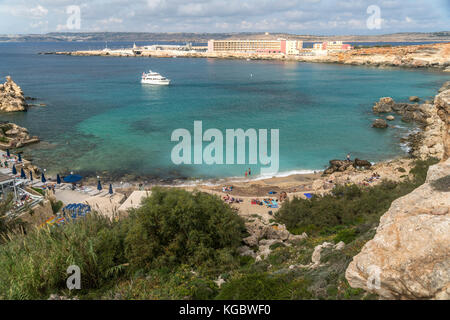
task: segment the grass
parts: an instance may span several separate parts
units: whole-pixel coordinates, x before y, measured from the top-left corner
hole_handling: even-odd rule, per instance
[[[25,234],[8,227],[3,229],[4,243],[0,245],[0,299],[46,299],[53,293],[85,299],[304,299],[377,299],[362,290],[351,288],[345,278],[345,271],[352,259],[373,236],[380,217],[389,207],[393,200],[409,192],[424,182],[428,167],[434,160],[416,162],[411,172],[413,178],[401,183],[387,181],[368,189],[355,186],[338,186],[328,195],[307,200],[299,199],[284,202],[275,218],[278,223],[284,223],[292,233],[308,232],[308,237],[288,245],[274,244],[268,257],[260,261],[236,253],[246,235],[241,218],[226,204],[217,197],[209,194],[155,188],[142,207],[132,211],[128,217],[113,221],[94,213],[86,218],[58,227],[30,230]],[[324,249],[321,254],[321,265],[314,269],[300,267],[311,263],[311,255],[315,247],[325,241],[335,243],[342,241],[347,244],[342,250]],[[78,265],[81,270],[81,290],[66,290],[67,267],[71,265]],[[215,283],[219,276],[227,281],[220,287]],[[1,203],[0,214],[8,209],[8,203]],[[61,204],[55,203],[51,205],[55,212]],[[437,185],[447,186],[447,179]]]

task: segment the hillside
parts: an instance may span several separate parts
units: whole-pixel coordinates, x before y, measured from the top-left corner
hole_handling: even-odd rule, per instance
[[[422,33],[399,33],[379,35],[300,35],[285,33],[271,33],[267,34],[263,33],[248,32],[232,33],[159,33],[137,32],[81,32],[77,33],[63,32],[55,32],[44,34],[4,35],[0,35],[0,42],[5,41],[11,42],[68,41],[165,41],[188,42],[206,42],[210,39],[270,39],[285,38],[310,42],[333,40],[340,40],[350,42],[415,42],[438,41],[450,41],[450,31],[440,31],[442,32]]]

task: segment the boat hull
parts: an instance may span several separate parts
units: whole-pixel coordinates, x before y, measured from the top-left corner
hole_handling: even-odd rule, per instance
[[[170,84],[170,80],[146,80],[142,79],[141,82],[142,84],[157,85],[168,85]]]

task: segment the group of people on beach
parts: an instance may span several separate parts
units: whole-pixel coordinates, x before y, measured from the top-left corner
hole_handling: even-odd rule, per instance
[[[249,167],[248,170],[245,171],[245,176],[246,178],[250,176],[251,176],[251,170]]]
[[[367,178],[364,179],[362,183],[362,184],[366,186],[370,183],[374,182],[374,181],[379,179],[382,177],[376,172],[374,172],[371,177]]]
[[[228,194],[227,195],[223,197],[223,200],[227,203],[239,203],[243,202],[243,199],[240,199],[232,197]]]

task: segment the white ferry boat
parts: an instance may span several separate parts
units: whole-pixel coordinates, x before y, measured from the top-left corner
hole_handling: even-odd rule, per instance
[[[145,84],[160,85],[168,85],[170,84],[170,80],[162,76],[158,73],[156,72],[152,72],[151,70],[147,73],[143,72],[145,73],[142,74],[141,83]]]

